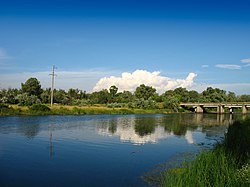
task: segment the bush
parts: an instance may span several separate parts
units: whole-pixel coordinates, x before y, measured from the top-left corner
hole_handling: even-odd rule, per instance
[[[139,99],[135,99],[133,102],[129,102],[128,105],[129,108],[147,109],[155,109],[159,108],[156,102],[150,98],[148,100],[144,100],[143,98]]]
[[[12,107],[10,107],[10,106],[3,103],[0,103],[0,115],[18,115],[22,112],[21,111],[20,109],[15,109]]]
[[[111,103],[107,104],[107,107],[110,108],[121,108],[125,105],[121,103],[118,103],[114,102],[116,103]]]
[[[34,104],[36,105],[32,105],[30,108],[31,112],[32,111],[47,112],[51,110],[48,106],[41,104]]]
[[[5,109],[9,108],[9,106],[3,103],[0,103],[0,109]]]
[[[39,98],[37,96],[33,95],[29,96],[28,94],[24,93],[25,94],[21,94],[17,96],[17,100],[18,100],[20,106],[30,106],[36,104],[40,104],[41,102]]]

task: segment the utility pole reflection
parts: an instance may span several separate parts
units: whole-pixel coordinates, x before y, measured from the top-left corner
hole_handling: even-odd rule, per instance
[[[50,160],[52,160],[53,153],[53,149],[52,138],[52,128],[50,125]]]

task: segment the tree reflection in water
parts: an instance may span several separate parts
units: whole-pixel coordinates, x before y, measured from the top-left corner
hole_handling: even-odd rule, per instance
[[[196,114],[180,114],[176,115],[153,115],[148,116],[138,115],[130,116],[129,118],[125,117],[118,118],[107,120],[105,123],[98,127],[98,134],[110,134],[115,135],[120,137],[121,141],[129,141],[133,143],[139,144],[143,144],[148,142],[155,143],[160,139],[169,137],[170,136],[181,136],[185,138],[187,142],[191,144],[195,142],[192,135],[193,131],[199,129],[207,134],[207,136],[215,136],[224,132],[226,127],[239,117],[232,117],[232,115]]]
[[[25,135],[28,139],[32,139],[37,135],[40,130],[40,124],[29,124],[26,123],[18,125],[18,127],[17,131],[21,134]]]
[[[144,137],[142,136],[148,135],[154,133],[156,124],[156,119],[154,118],[136,118],[134,127],[135,131],[138,135]]]

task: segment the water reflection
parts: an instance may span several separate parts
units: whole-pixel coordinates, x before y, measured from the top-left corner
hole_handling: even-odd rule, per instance
[[[193,137],[193,131],[199,129],[209,137],[223,134],[227,126],[235,120],[240,118],[240,116],[227,115],[195,114],[182,114],[178,115],[162,115],[151,117],[153,116],[132,116],[129,118],[119,118],[115,119],[107,120],[103,124],[97,126],[97,130],[99,135],[118,136],[122,142],[130,142],[134,144],[156,143],[160,140],[172,136],[181,136],[185,138],[189,144],[193,144],[195,141]],[[216,128],[212,128],[212,126],[216,126]]]
[[[180,136],[186,138],[189,144],[195,141],[192,135],[193,131],[199,129],[208,135],[206,136],[214,136],[218,134],[221,134],[227,125],[231,124],[235,120],[244,118],[248,115],[235,115],[195,114],[180,114],[178,115],[111,115],[89,116],[54,116],[32,117],[15,117],[9,118],[3,117],[0,123],[0,133],[5,133],[16,132],[19,134],[23,135],[29,139],[32,139],[40,133],[44,131],[49,132],[49,144],[51,152],[51,159],[52,157],[53,148],[52,137],[52,132],[57,131],[68,130],[63,136],[71,138],[82,139],[86,137],[82,134],[87,127],[94,127],[98,135],[118,136],[121,141],[127,141],[135,144],[156,143],[161,139],[173,136]],[[221,130],[217,127],[213,129],[211,126],[217,126],[221,126]],[[5,124],[5,118],[9,122]],[[75,130],[79,128],[79,131]]]
[[[27,117],[16,117],[15,119],[15,123],[18,124],[17,129],[18,133],[22,134],[28,138],[29,139],[33,139],[39,133],[40,129],[40,124],[43,122],[39,119],[41,118],[36,118],[36,120],[34,120],[35,118],[28,119],[30,118]]]
[[[158,118],[135,118],[135,126],[134,124],[135,133],[142,137],[148,135],[153,134],[155,130],[156,123],[156,119]]]
[[[50,125],[50,159],[52,160],[53,153],[53,149],[52,138],[52,128]]]
[[[67,116],[47,116],[25,117],[0,117],[0,186],[47,186],[140,186],[145,186],[138,178],[157,164],[164,162],[179,153],[190,152],[195,152],[200,148],[214,142],[214,136],[222,136],[228,125],[237,119],[241,119],[243,115],[221,115],[205,114],[201,115],[197,114],[182,114],[178,115],[99,115]],[[144,146],[134,146],[135,143],[137,145],[148,144]]]

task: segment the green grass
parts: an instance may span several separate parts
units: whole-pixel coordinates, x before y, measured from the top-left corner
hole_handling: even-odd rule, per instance
[[[249,144],[250,138],[250,121],[249,119],[243,122],[236,122],[228,128],[228,131],[225,135],[224,141],[216,145],[212,150],[200,152],[194,160],[190,162],[186,162],[182,163],[181,167],[171,168],[167,170],[163,173],[162,180],[159,186],[174,187],[184,187],[189,186],[196,187],[212,187],[216,186],[221,187],[238,187],[250,186],[250,148]]]
[[[74,106],[54,105],[55,106],[51,107],[48,105],[39,104],[28,107],[22,106],[13,105],[11,106],[2,104],[0,107],[0,116],[6,116],[27,115],[83,115],[90,114],[88,115],[95,114],[160,114],[167,113],[170,111],[163,109],[142,109],[120,108],[111,108],[104,106],[99,105],[97,106],[81,106],[83,107]]]

